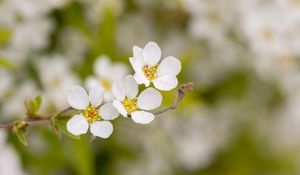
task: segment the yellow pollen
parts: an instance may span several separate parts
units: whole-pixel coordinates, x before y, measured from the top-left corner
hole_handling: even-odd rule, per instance
[[[112,85],[110,81],[108,80],[103,79],[105,80],[100,80],[100,83],[105,90],[110,90]]]
[[[91,104],[83,111],[83,114],[87,120],[90,124],[94,122],[95,121],[100,119],[100,117],[98,113],[98,108],[93,107]]]
[[[151,80],[150,81],[155,79],[157,76],[157,72],[156,74],[157,69],[157,65],[153,66],[154,67],[150,67],[147,65],[142,68],[143,72],[147,79]]]
[[[129,114],[135,111],[136,109],[137,102],[137,98],[129,99],[127,96],[122,102],[123,105],[125,109]]]

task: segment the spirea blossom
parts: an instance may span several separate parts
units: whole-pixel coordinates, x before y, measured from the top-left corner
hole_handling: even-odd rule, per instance
[[[144,84],[148,87],[152,81],[156,88],[160,90],[167,91],[172,89],[176,87],[178,83],[177,76],[181,69],[181,64],[179,60],[172,56],[165,57],[159,64],[161,57],[161,50],[158,45],[154,42],[148,42],[143,49],[137,46],[133,46],[133,57],[129,58],[132,66],[135,72],[134,77],[138,84]]]
[[[114,107],[125,117],[127,117],[130,115],[133,121],[140,124],[147,124],[151,122],[155,118],[154,114],[148,111],[158,108],[161,105],[162,97],[159,91],[151,87],[148,88],[141,92],[137,98],[138,90],[138,85],[132,75],[129,75],[122,81],[114,83],[112,89],[115,99],[113,102]]]
[[[94,71],[96,75],[97,76],[92,76],[88,77],[86,81],[86,85],[89,89],[97,87],[99,88],[103,88],[105,90],[104,95],[104,101],[112,101],[113,97],[112,91],[111,90],[112,84],[116,81],[118,81],[125,77],[128,72],[128,70],[125,64],[121,63],[112,63],[110,59],[106,56],[101,56],[96,59],[96,61],[94,65]]]
[[[71,107],[80,111],[80,113],[73,116],[67,123],[67,130],[71,133],[76,136],[87,133],[90,126],[90,132],[95,136],[103,138],[108,138],[112,134],[113,130],[113,126],[109,120],[115,119],[119,114],[112,104],[113,103],[108,103],[101,105],[103,100],[103,96],[104,90],[99,88],[94,88],[89,90],[89,95],[83,88],[79,86],[72,86],[69,90],[67,97],[67,101]]]

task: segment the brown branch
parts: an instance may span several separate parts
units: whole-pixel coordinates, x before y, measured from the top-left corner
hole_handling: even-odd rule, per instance
[[[21,121],[25,122],[27,124],[32,124],[38,122],[46,121],[50,121],[57,116],[58,116],[71,110],[73,108],[69,107],[57,113],[47,116],[32,116],[28,117],[23,120],[14,121],[9,123],[1,124],[0,125],[0,129],[3,128],[11,129],[16,123],[16,122]]]
[[[158,115],[168,111],[173,110],[177,108],[178,108],[179,105],[183,99],[185,95],[185,91],[192,91],[193,89],[193,83],[191,82],[188,83],[180,85],[179,89],[176,92],[175,97],[174,95],[174,100],[173,105],[170,106],[164,109],[153,113],[154,115]]]

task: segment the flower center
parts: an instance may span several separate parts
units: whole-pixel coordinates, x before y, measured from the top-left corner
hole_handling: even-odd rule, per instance
[[[127,96],[122,102],[123,105],[125,109],[129,114],[135,111],[136,109],[137,102],[137,98],[129,99]]]
[[[150,81],[156,78],[157,76],[157,72],[156,74],[157,69],[157,65],[153,66],[154,67],[150,67],[147,65],[142,68],[143,72],[147,79],[151,80]]]
[[[103,79],[105,80],[100,80],[100,83],[105,90],[110,90],[112,85],[110,81],[108,80]]]
[[[89,105],[83,112],[83,114],[87,120],[90,124],[94,122],[95,121],[100,119],[99,112],[98,114],[99,109],[96,107],[97,108],[93,107],[90,103]]]

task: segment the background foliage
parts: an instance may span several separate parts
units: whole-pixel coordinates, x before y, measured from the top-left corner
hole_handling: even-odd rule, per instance
[[[300,33],[300,2],[293,0],[222,0],[218,1],[208,0],[81,0],[1,0],[0,8],[0,121],[4,122],[25,117],[24,101],[42,95],[41,113],[51,114],[67,107],[64,95],[70,84],[83,84],[86,77],[93,74],[93,64],[98,56],[107,55],[115,62],[123,62],[129,66],[128,58],[132,55],[132,47],[136,45],[143,46],[149,41],[155,41],[161,45],[163,56],[175,56],[182,61],[182,70],[179,76],[179,83],[194,82],[195,91],[187,94],[178,110],[160,115],[152,124],[143,127],[121,117],[114,121],[114,134],[108,139],[98,139],[91,144],[89,135],[80,139],[70,138],[65,132],[60,140],[55,136],[50,125],[34,125],[28,132],[28,146],[23,146],[12,133],[1,130],[0,139],[0,173],[40,175],[67,174],[91,175],[95,174],[166,175],[205,175],[299,174],[300,132],[299,128],[300,81],[299,77]],[[172,103],[174,91],[164,93],[163,104],[168,105]]]

